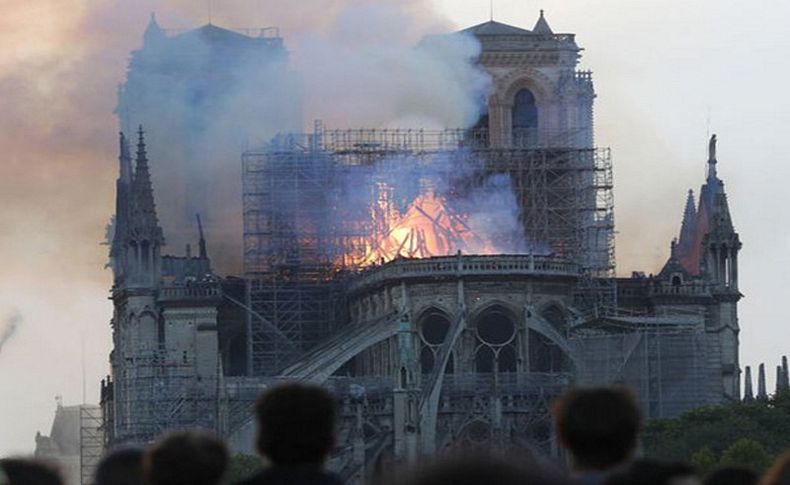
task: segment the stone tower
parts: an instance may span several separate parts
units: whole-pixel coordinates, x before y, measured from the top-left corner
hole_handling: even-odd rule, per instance
[[[576,70],[581,50],[576,43],[574,34],[554,34],[542,11],[532,31],[493,21],[486,22],[460,31],[475,36],[483,47],[478,63],[492,76],[493,86],[487,101],[487,113],[479,121],[476,128],[487,129],[490,135],[490,145],[495,148],[511,147],[524,148],[551,147],[576,148],[591,148],[593,144],[593,102],[595,95],[590,72]]]
[[[144,443],[175,424],[212,426],[214,417],[202,404],[216,402],[216,376],[218,368],[217,315],[219,292],[214,282],[205,279],[211,272],[201,227],[200,256],[181,258],[161,255],[165,240],[157,216],[143,132],[140,126],[134,169],[125,135],[120,135],[120,173],[117,183],[115,230],[110,251],[114,280],[112,295],[114,310],[112,322],[114,347],[110,356],[112,377],[107,380],[112,392],[102,392],[111,402],[104,402],[105,425],[113,443]],[[185,400],[193,403],[185,407]]]

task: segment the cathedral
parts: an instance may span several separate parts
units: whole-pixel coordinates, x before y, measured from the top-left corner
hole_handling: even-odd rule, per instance
[[[490,21],[450,34],[473,36],[482,48],[476,63],[493,79],[483,115],[472,128],[440,130],[330,130],[317,123],[312,133],[280,134],[264,146],[245,150],[241,156],[244,269],[240,275],[219,275],[212,269],[212,254],[198,217],[194,226],[195,249],[175,256],[164,252],[167,229],[160,224],[150,164],[168,161],[148,159],[145,131],[139,126],[134,140],[120,134],[116,208],[110,254],[113,274],[111,375],[102,384],[103,430],[107,446],[149,442],[168,429],[197,426],[214,430],[238,452],[254,453],[251,405],[262,390],[290,379],[326,385],[340,401],[341,426],[338,449],[329,465],[345,479],[360,483],[373,473],[422,454],[477,447],[525,452],[563,459],[549,419],[552,400],[572,385],[622,384],[634,389],[646,417],[670,417],[702,405],[740,399],[738,252],[742,246],[730,216],[724,184],[719,175],[715,134],[709,141],[706,176],[696,198],[690,190],[678,237],[667,244],[669,259],[658,274],[635,273],[629,278],[615,277],[611,160],[608,149],[594,147],[593,123],[594,86],[591,72],[577,70],[582,51],[573,34],[555,33],[542,12],[532,30]],[[502,180],[517,209],[519,234],[528,234],[532,243],[504,251],[501,233],[482,234],[457,198],[494,189],[491,180]],[[451,169],[432,171],[452,186],[444,194],[437,183],[419,183],[406,199],[385,177],[405,166],[392,159],[424,167],[452,159]],[[344,177],[362,181],[375,169],[374,183],[359,182],[359,211],[338,210]],[[244,35],[211,26],[209,41],[245,44]],[[156,43],[179,42],[182,35],[201,35],[201,30],[172,35],[154,34]],[[452,173],[458,164],[475,167],[461,178]]]

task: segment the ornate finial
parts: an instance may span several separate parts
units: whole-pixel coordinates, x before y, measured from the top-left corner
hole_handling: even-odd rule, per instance
[[[709,143],[708,166],[708,179],[711,180],[717,179],[716,162],[717,164],[716,155],[716,148],[717,138],[716,134],[713,134],[710,139]]]
[[[544,16],[544,9],[540,9],[540,17],[543,18]]]

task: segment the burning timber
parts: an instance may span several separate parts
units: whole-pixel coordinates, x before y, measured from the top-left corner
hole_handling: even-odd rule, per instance
[[[144,443],[168,429],[198,425],[218,431],[239,451],[252,452],[254,426],[248,408],[262,390],[284,380],[305,380],[328,386],[341,402],[340,446],[330,465],[345,478],[360,483],[375,470],[428,453],[467,448],[515,450],[563,459],[550,425],[549,408],[552,398],[574,384],[624,384],[634,388],[648,417],[672,416],[701,405],[739,398],[738,323],[738,240],[718,170],[715,137],[710,140],[706,176],[697,200],[690,192],[678,240],[671,242],[667,263],[657,275],[615,278],[612,162],[608,150],[593,146],[591,73],[575,70],[581,52],[572,34],[554,34],[542,15],[532,31],[491,21],[464,30],[483,46],[478,62],[493,79],[486,111],[475,126],[464,130],[330,130],[317,123],[311,134],[284,134],[242,155],[244,274],[234,278],[215,275],[201,226],[197,255],[162,255],[165,231],[159,226],[143,130],[139,130],[134,160],[126,136],[121,137],[115,227],[111,248],[114,304],[112,374],[102,385],[103,432],[107,444]],[[222,38],[221,28],[211,26],[213,39]]]

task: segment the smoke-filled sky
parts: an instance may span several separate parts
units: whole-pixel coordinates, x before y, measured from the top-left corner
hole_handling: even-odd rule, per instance
[[[545,0],[538,2],[495,0],[495,19],[531,29],[542,7],[555,32],[574,32],[585,50],[581,65],[595,72],[597,143],[612,147],[615,164],[618,269],[622,275],[634,270],[657,271],[667,256],[670,238],[677,232],[687,188],[699,189],[704,173],[708,132],[719,134],[719,173],[726,185],[734,221],[744,243],[740,261],[741,290],[747,295],[740,305],[742,363],[766,361],[772,383],[772,369],[781,353],[787,353],[790,336],[782,309],[788,295],[790,228],[784,208],[790,203],[786,154],[790,153],[790,99],[783,90],[790,70],[784,61],[790,40],[785,34],[790,4],[779,0],[761,0],[759,7],[732,0]],[[116,157],[115,93],[124,78],[129,51],[138,48],[151,10],[164,27],[189,28],[206,23],[206,2],[187,0],[6,0],[0,3],[0,143],[0,335],[12,320],[18,325],[0,352],[0,454],[32,451],[37,429],[48,435],[57,394],[68,404],[83,401],[82,364],[84,354],[87,402],[98,400],[98,380],[106,374],[110,337],[109,271],[103,269],[108,248],[100,245],[113,204]],[[469,26],[489,19],[489,0],[213,0],[213,23],[237,27],[279,26],[297,66],[301,60],[333,55],[355,69],[379,61],[382,72],[368,71],[354,83],[342,78],[323,78],[326,96],[305,102],[306,121],[317,115],[336,125],[346,114],[332,108],[360,94],[401,96],[379,113],[365,109],[351,118],[385,126],[411,119],[425,121],[424,91],[410,96],[399,87],[407,83],[390,75],[385,57],[419,41],[423,36]],[[304,87],[320,83],[308,71]]]

